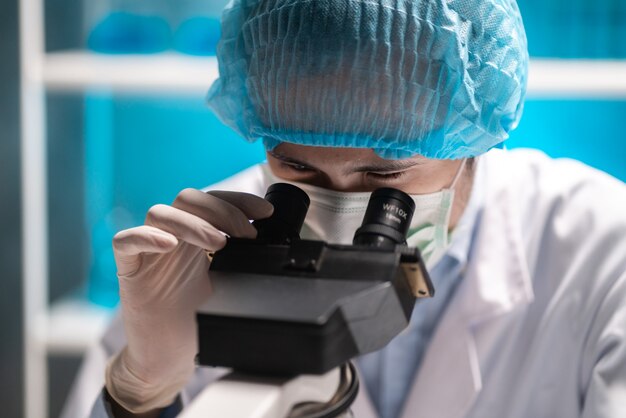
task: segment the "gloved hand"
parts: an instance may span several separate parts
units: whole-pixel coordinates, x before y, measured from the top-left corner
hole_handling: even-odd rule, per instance
[[[272,205],[264,199],[250,194],[217,191],[207,193],[187,188],[181,192],[171,206],[157,205],[150,209],[146,218],[145,225],[119,232],[114,238],[113,244],[118,273],[122,314],[128,345],[109,362],[106,373],[106,388],[112,398],[127,411],[138,414],[166,407],[173,402],[194,371],[194,359],[197,352],[197,338],[194,317],[196,309],[210,294],[211,288],[207,273],[210,264],[205,252],[222,249],[226,242],[224,233],[235,237],[256,238],[256,230],[248,220],[269,217],[273,211]]]

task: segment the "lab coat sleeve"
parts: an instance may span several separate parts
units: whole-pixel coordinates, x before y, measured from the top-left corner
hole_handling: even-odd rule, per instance
[[[626,270],[608,293],[599,309],[587,341],[583,365],[584,386],[586,384],[582,418],[607,418],[626,417]]]
[[[109,358],[121,349],[125,343],[120,317],[118,316],[114,320],[100,343],[89,350],[84,360],[69,397],[60,418],[113,418],[104,396],[104,383],[105,369]],[[161,414],[161,418],[168,418],[176,416],[182,409],[181,396],[174,403]]]

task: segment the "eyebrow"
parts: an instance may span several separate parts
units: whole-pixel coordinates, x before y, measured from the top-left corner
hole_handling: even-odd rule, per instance
[[[393,172],[400,171],[419,165],[423,164],[423,162],[418,160],[384,160],[379,163],[375,163],[363,166],[358,166],[351,171],[355,172]],[[306,162],[295,159],[273,151],[269,151],[270,155],[284,162],[299,165],[319,171],[319,169]]]

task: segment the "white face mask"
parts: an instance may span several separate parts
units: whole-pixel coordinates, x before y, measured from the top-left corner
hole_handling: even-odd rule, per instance
[[[302,183],[286,181],[275,176],[268,166],[264,166],[265,180],[267,188],[273,183],[284,182],[293,184],[301,188],[309,195],[311,203],[301,234],[302,239],[311,239],[322,240],[330,243],[351,244],[356,230],[361,226],[367,207],[371,192],[338,192]],[[419,248],[429,270],[434,267],[444,254],[449,244],[449,226],[454,197],[454,190],[467,161],[464,159],[450,187],[435,193],[422,195],[410,195],[416,206],[409,230],[407,241],[407,245]]]

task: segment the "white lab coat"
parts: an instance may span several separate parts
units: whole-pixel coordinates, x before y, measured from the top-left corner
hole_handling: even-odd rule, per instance
[[[571,160],[553,160],[536,151],[494,151],[482,156],[475,188],[483,193],[479,225],[467,270],[428,347],[409,394],[402,417],[445,418],[471,417],[482,418],[615,418],[626,417],[626,186],[613,178]],[[90,352],[66,410],[67,417],[87,417],[102,386],[106,358],[124,346],[123,330],[119,320],[113,324],[100,345]],[[264,194],[260,169],[256,166],[221,184],[217,187]],[[183,402],[188,402],[209,382],[224,371],[204,369],[199,371],[182,394]],[[357,418],[372,418],[376,415],[363,386],[353,409]]]

